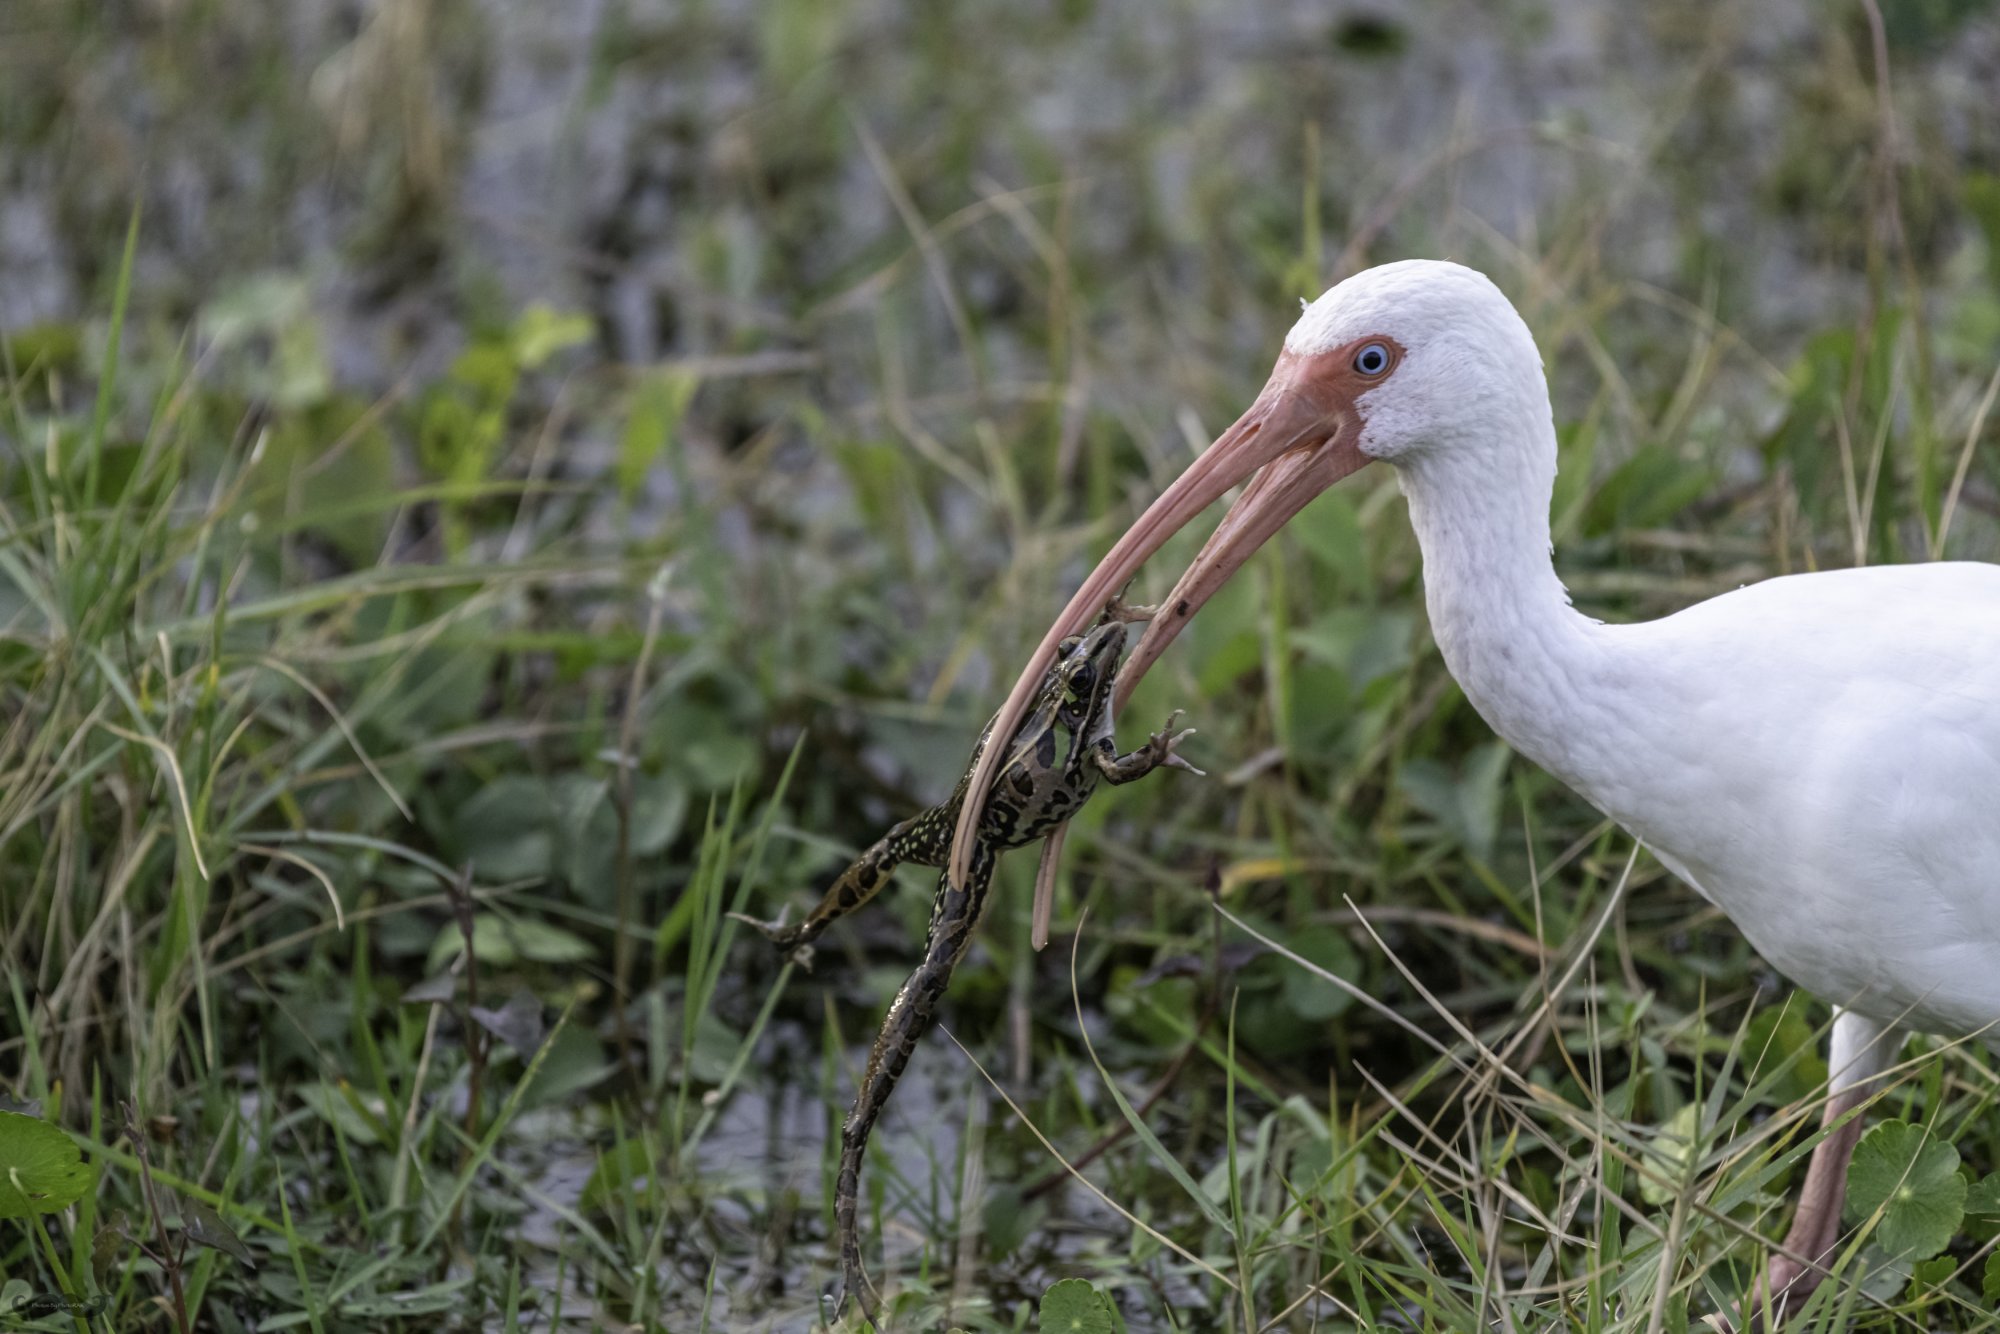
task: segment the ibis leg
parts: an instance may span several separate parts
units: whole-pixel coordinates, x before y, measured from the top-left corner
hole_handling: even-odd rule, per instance
[[[1825,1135],[1812,1154],[1793,1220],[1765,1279],[1753,1291],[1754,1314],[1746,1311],[1746,1325],[1754,1329],[1767,1310],[1775,1325],[1797,1310],[1827,1276],[1826,1266],[1834,1260],[1840,1236],[1848,1165],[1863,1128],[1858,1116]],[[1890,1065],[1901,1042],[1895,1028],[1844,1009],[1836,1014],[1830,1054],[1831,1086],[1821,1125],[1833,1125],[1870,1096],[1872,1082]]]

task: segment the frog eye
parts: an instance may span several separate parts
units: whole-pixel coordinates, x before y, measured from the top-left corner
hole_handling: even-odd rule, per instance
[[[1095,672],[1093,667],[1086,663],[1068,677],[1065,683],[1066,698],[1071,701],[1081,700],[1092,688],[1095,682]]]
[[[1058,658],[1065,658],[1071,655],[1079,648],[1083,641],[1083,637],[1078,635],[1071,635],[1060,640],[1057,646]]]

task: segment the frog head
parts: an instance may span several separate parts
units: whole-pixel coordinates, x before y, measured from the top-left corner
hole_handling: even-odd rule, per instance
[[[1107,621],[1092,628],[1085,635],[1068,637],[1058,646],[1058,657],[1046,681],[1055,722],[1073,735],[1072,752],[1111,735],[1114,725],[1112,698],[1125,638],[1123,622]]]
[[[1124,649],[1124,623],[1109,621],[1063,641],[1035,699],[1035,708],[1013,736],[986,818],[990,833],[1001,846],[1013,846],[1046,832],[1074,812],[1088,796],[1100,775],[1088,752],[1113,734],[1112,704],[1117,668]]]

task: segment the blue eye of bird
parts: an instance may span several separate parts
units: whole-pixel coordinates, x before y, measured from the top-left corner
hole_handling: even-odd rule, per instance
[[[1389,363],[1389,354],[1386,347],[1379,343],[1369,343],[1359,350],[1353,362],[1354,368],[1363,375],[1376,375],[1385,371]]]

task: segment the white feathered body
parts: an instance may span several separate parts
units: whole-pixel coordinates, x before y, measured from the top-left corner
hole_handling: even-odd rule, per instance
[[[1771,964],[1822,998],[1881,1021],[1955,1035],[2000,1029],[2000,566],[1959,562],[1856,569],[1771,578],[1646,624],[1604,625],[1573,611],[1552,566],[1548,513],[1558,453],[1540,355],[1521,317],[1484,276],[1452,264],[1411,260],[1358,274],[1311,306],[1286,343],[1302,356],[1384,333],[1409,350],[1400,369],[1358,401],[1361,451],[1397,468],[1422,550],[1432,628],[1452,673],[1496,732],[1620,823],[1730,916]]]
[[[1725,911],[1773,966],[1821,997],[1881,1020],[1956,1035],[2000,1024],[2000,566],[1954,563],[1850,570],[1779,578],[1726,594],[1649,624],[1583,627],[1581,650],[1547,692],[1577,727],[1553,750],[1523,737],[1524,749],[1643,840],[1667,865]]]

